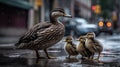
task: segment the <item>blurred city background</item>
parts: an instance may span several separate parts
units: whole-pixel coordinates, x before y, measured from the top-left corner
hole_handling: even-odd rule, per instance
[[[49,21],[49,14],[52,9],[57,8],[63,8],[67,14],[73,15],[71,16],[74,18],[60,18],[60,20],[65,26],[66,31],[65,32],[65,37],[71,35],[75,38],[77,38],[81,35],[84,35],[89,32],[95,32],[96,35],[98,40],[102,43],[105,49],[104,50],[103,55],[105,54],[106,55],[106,52],[110,52],[107,55],[115,55],[115,59],[116,59],[116,55],[120,55],[120,45],[119,47],[120,41],[119,43],[120,39],[120,0],[0,0],[0,49],[1,55],[9,55],[9,50],[14,51],[10,49],[15,46],[14,45],[23,34],[34,25],[40,22],[47,21]],[[53,46],[53,48],[63,48],[64,43],[63,42],[59,42],[57,46]],[[111,60],[108,61],[114,61],[109,58],[107,58]],[[117,59],[120,57],[117,56]],[[62,46],[59,44],[63,44]],[[103,57],[102,61],[104,59]],[[120,63],[119,61],[118,63],[116,64]],[[118,61],[118,60],[114,60],[117,61]],[[76,41],[75,43],[77,43]],[[45,61],[44,63],[46,63]],[[11,57],[11,54],[10,55]],[[114,67],[114,64],[113,65]]]
[[[111,35],[115,34],[119,34],[120,28],[120,1],[118,0],[81,0],[68,0],[70,1],[64,0],[19,0],[10,0],[8,1],[4,0],[0,0],[0,22],[1,20],[0,29],[0,37],[13,37],[18,36],[18,37],[22,35],[27,29],[31,28],[34,24],[44,21],[49,21],[49,14],[52,9],[57,8],[62,8],[64,9],[66,13],[70,14],[74,17],[72,19],[64,18],[65,19],[61,18],[60,19],[65,26],[66,28],[66,32],[65,36],[72,35],[77,37],[88,32],[92,31],[96,33],[96,35],[100,35],[102,33],[108,33]],[[12,41],[11,39],[10,43]],[[0,43],[2,42],[1,40]]]

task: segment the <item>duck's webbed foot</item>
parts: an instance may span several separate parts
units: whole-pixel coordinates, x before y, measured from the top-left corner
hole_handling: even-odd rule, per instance
[[[40,57],[42,56],[38,57],[36,58],[38,59],[46,59],[46,57]]]
[[[56,59],[56,57],[50,56],[48,54],[47,49],[44,49],[44,51],[48,59]]]
[[[95,58],[94,60],[99,60],[99,58]]]
[[[93,60],[99,61],[100,53],[99,51],[98,57],[95,59]]]
[[[99,62],[99,58],[100,57],[93,59],[98,62]]]
[[[82,60],[88,59],[85,57],[81,57]]]
[[[91,56],[89,56],[90,61],[91,60],[94,60],[94,54],[93,52]]]
[[[38,50],[35,50],[37,59],[45,59],[45,57],[40,57]]]
[[[66,59],[70,59],[70,55],[69,54],[66,58]]]
[[[56,59],[56,57],[51,56],[47,56],[48,59]]]

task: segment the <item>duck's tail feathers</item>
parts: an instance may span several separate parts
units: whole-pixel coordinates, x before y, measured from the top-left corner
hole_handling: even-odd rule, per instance
[[[19,49],[18,46],[20,45],[19,41],[18,43],[15,43],[14,49]]]

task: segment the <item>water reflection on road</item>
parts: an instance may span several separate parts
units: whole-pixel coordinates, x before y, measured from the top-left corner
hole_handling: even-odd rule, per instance
[[[65,52],[63,48],[65,43],[61,42],[56,45],[52,47],[48,50],[49,54],[49,55],[57,57],[56,59],[36,59],[35,52],[31,50],[15,50],[11,49],[13,50],[6,48],[8,49],[0,49],[0,67],[120,67],[120,44],[119,46],[120,42],[120,36],[119,34],[119,38],[118,35],[113,37],[112,36],[110,37],[103,37],[97,38],[103,45],[104,46],[104,50],[101,55],[100,60],[100,62],[93,61],[87,60],[80,60],[81,56],[79,54],[77,57],[73,57],[70,59],[66,59],[67,54]],[[45,57],[45,53],[41,50],[39,52],[42,57]],[[78,42],[74,42],[77,44],[78,44]],[[96,55],[95,56],[96,58]]]
[[[100,67],[119,67],[120,65],[120,59],[119,57],[120,55],[116,55],[110,56],[112,55],[108,56],[110,55],[104,55],[106,54],[101,55],[102,57],[100,58],[100,62],[98,63],[99,62],[95,62],[88,60],[81,60],[80,57],[81,56],[73,57],[70,59],[66,59],[66,55],[67,56],[65,52],[63,51],[65,50],[49,50],[49,54],[53,56],[55,56],[58,58],[56,59],[36,59],[34,55],[34,52],[33,52],[26,50],[25,50],[24,54],[23,52],[22,54],[23,50],[17,50],[22,53],[19,54],[19,57],[17,52],[17,55],[14,51],[12,54],[4,55],[0,55],[0,67],[24,67],[28,66],[33,67],[91,67],[95,66]],[[44,54],[41,50],[40,53],[40,55],[41,53],[43,57],[44,55]]]

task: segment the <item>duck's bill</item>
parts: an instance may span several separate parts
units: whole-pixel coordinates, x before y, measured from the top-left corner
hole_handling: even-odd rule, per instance
[[[72,18],[72,16],[70,15],[65,14],[64,17]]]

